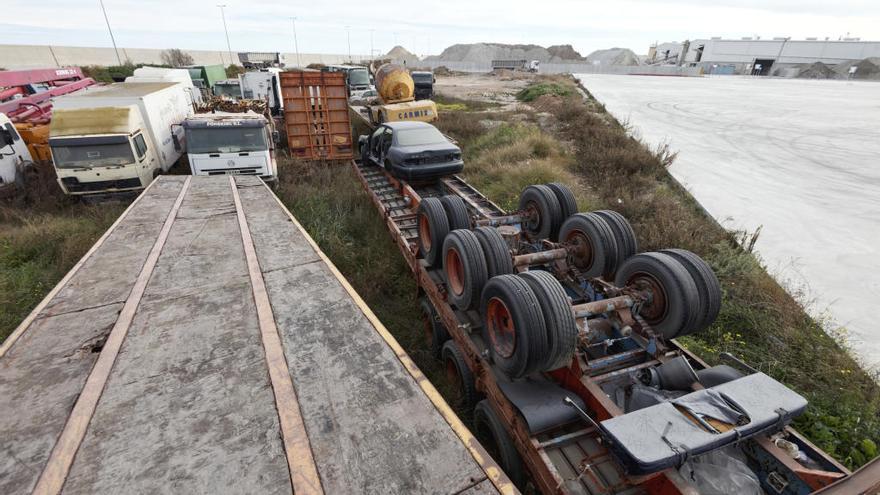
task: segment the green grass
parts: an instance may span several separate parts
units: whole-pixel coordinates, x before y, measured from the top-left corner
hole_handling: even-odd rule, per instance
[[[0,341],[4,340],[27,315],[88,250],[124,210],[125,205],[117,203],[89,206],[72,202],[61,201],[35,206],[0,206]]]
[[[864,371],[840,343],[804,311],[804,295],[795,290],[787,291],[770,276],[760,258],[742,248],[737,239],[748,239],[747,233],[726,231],[704,212],[695,201],[668,173],[667,168],[675,158],[666,148],[651,150],[635,139],[591,97],[585,100],[577,94],[573,80],[554,76],[553,83],[569,85],[571,95],[541,100],[541,110],[552,114],[560,125],[555,134],[564,141],[571,144],[576,158],[572,171],[587,187],[579,192],[586,195],[591,208],[612,208],[624,214],[634,226],[642,251],[679,247],[691,250],[703,257],[714,269],[722,285],[723,301],[722,311],[715,324],[700,334],[682,339],[683,343],[710,363],[717,363],[719,352],[731,352],[803,394],[811,402],[807,413],[796,421],[796,427],[822,448],[850,467],[857,467],[877,453],[872,445],[880,439],[880,391],[873,375]],[[543,88],[547,83],[540,82],[525,89]]]
[[[553,96],[566,97],[576,94],[576,92],[572,86],[552,80],[548,80],[529,85],[515,95],[518,100],[525,102],[531,102],[542,96],[549,95]]]

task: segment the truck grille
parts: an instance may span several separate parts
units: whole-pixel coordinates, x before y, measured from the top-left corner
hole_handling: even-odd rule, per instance
[[[234,168],[212,169],[203,169],[202,172],[207,174],[211,176],[216,175],[257,175],[260,167],[243,167],[241,168]]]
[[[116,189],[127,189],[143,187],[139,178],[134,178],[114,180],[87,182],[80,182],[77,177],[65,177],[60,179],[69,192],[92,192]]]

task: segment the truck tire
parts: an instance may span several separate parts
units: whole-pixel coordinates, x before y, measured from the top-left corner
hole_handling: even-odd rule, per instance
[[[548,351],[540,366],[540,371],[549,371],[570,366],[577,346],[578,329],[571,307],[571,300],[558,280],[546,271],[536,270],[524,272],[519,274],[529,285],[539,302],[547,331]]]
[[[616,275],[615,285],[650,292],[651,296],[650,302],[640,305],[639,314],[654,331],[666,340],[689,333],[701,316],[698,293],[693,279],[681,263],[669,255],[656,252],[649,252],[635,255],[622,264]]]
[[[574,195],[568,186],[561,183],[549,183],[545,185],[552,190],[561,206],[562,220],[563,221],[572,215],[578,212],[577,203]]]
[[[670,255],[684,266],[695,282],[700,302],[699,304],[701,311],[699,320],[687,334],[698,332],[710,326],[715,320],[720,312],[722,296],[719,281],[711,268],[704,260],[694,253],[683,249],[667,249],[659,252]]]
[[[615,272],[617,265],[617,248],[616,241],[610,227],[603,218],[593,213],[578,213],[568,218],[562,225],[558,238],[559,242],[567,245],[571,250],[567,260],[578,269],[582,275],[588,278],[594,278],[602,276],[608,277]]]
[[[366,145],[362,145],[360,151],[360,155],[362,164],[365,166],[372,165],[371,161],[369,159],[369,153],[368,146]]]
[[[520,378],[533,372],[538,368],[532,365],[536,360],[533,356],[546,356],[546,328],[539,302],[528,284],[522,279],[514,275],[502,275],[490,279],[483,290],[481,301],[481,314],[483,318],[483,336],[492,360],[501,371],[511,378]]]
[[[487,281],[487,272],[485,256],[476,235],[468,230],[460,229],[451,231],[444,241],[443,250],[443,270],[447,286],[447,292],[450,303],[462,311],[470,310],[478,304],[481,292]]]
[[[422,314],[426,339],[431,355],[437,359],[441,359],[441,351],[444,344],[451,338],[445,326],[441,320],[432,303],[425,297],[420,298],[420,307]]]
[[[458,383],[460,390],[460,402],[455,409],[471,412],[482,398],[476,387],[476,382],[473,374],[469,368],[462,352],[456,342],[452,340],[449,340],[443,344],[442,353],[442,357],[449,380],[454,383]]]
[[[440,199],[446,213],[449,222],[450,230],[466,229],[470,229],[471,225],[469,213],[463,199],[458,196],[452,195],[444,195]]]
[[[484,399],[477,404],[474,411],[475,434],[508,477],[519,489],[524,489],[527,478],[523,463],[512,439],[505,429],[504,425],[488,401]]]
[[[542,185],[532,185],[525,188],[519,198],[519,210],[525,217],[522,223],[522,228],[532,240],[549,239],[555,238],[562,222],[562,211],[556,196],[549,187]]]
[[[612,230],[617,244],[618,251],[618,263],[621,263],[630,257],[636,254],[638,250],[638,243],[632,226],[624,216],[617,212],[612,210],[600,210],[593,212],[603,218]]]
[[[439,200],[435,198],[426,198],[421,201],[418,210],[418,223],[419,237],[418,241],[419,251],[429,267],[439,265],[442,252],[443,243],[450,230],[445,211]]]
[[[514,273],[513,260],[508,245],[496,228],[485,226],[476,228],[474,231],[486,257],[487,273],[489,278]]]

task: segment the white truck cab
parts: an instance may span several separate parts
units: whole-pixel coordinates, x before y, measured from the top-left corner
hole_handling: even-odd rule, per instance
[[[274,145],[277,137],[271,120],[262,115],[250,111],[245,113],[234,113],[220,112],[196,114],[187,118],[182,124],[185,134],[186,150],[192,175],[256,175],[269,182],[277,179],[277,167],[274,151]]]
[[[0,113],[0,195],[4,196],[15,188],[16,183],[21,183],[23,168],[32,163],[32,158],[27,146],[15,127],[5,114]]]
[[[168,171],[182,154],[176,149],[183,133],[171,128],[193,113],[192,102],[184,86],[178,83],[138,83],[128,82],[85,91],[55,100],[50,128],[49,143],[58,180],[64,192],[71,195],[101,194],[135,191],[145,188],[158,174]]]

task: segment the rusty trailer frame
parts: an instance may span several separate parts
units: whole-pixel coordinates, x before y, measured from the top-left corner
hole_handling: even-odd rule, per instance
[[[502,374],[496,374],[483,356],[480,346],[482,339],[478,330],[482,324],[476,311],[463,312],[455,309],[447,302],[445,284],[439,270],[429,268],[418,256],[418,207],[423,198],[454,194],[465,201],[475,225],[509,225],[518,221],[517,215],[507,213],[458,176],[450,176],[428,185],[412,185],[395,178],[381,168],[352,160],[351,166],[379,212],[417,282],[420,294],[429,299],[447,330],[460,349],[475,379],[477,390],[483,393],[504,423],[532,479],[542,494],[626,494],[635,493],[678,494],[696,492],[675,468],[637,477],[627,474],[604,445],[596,428],[585,423],[571,423],[537,434],[531,434],[521,415],[502,391],[500,383],[508,379]],[[603,358],[589,360],[579,351],[570,366],[547,374],[559,385],[582,398],[597,421],[623,415],[622,411],[602,387],[638,370],[654,366],[682,354],[701,367],[709,366],[672,339],[650,354],[644,347]],[[782,470],[798,478],[813,492],[846,478],[849,471],[787,426],[785,432],[810,453],[819,456],[827,470],[810,470],[797,463],[765,436],[756,437],[754,445],[767,469]],[[625,294],[611,299],[573,306],[576,315],[583,317],[608,310],[608,304],[628,315],[632,302]],[[564,250],[550,246],[550,250],[513,258],[515,265],[548,262],[564,257]],[[797,493],[784,490],[778,493]]]

